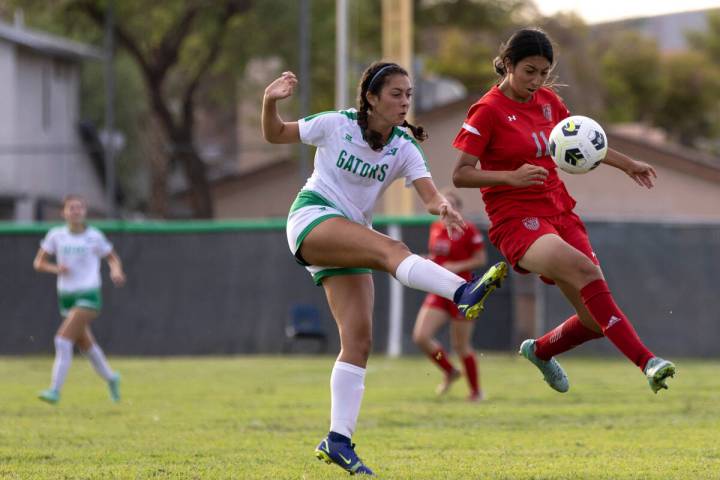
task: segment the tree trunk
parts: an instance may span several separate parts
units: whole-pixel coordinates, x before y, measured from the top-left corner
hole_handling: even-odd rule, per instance
[[[159,218],[167,218],[169,205],[168,196],[167,180],[169,171],[169,159],[164,147],[166,140],[162,133],[159,123],[155,115],[150,114],[146,127],[142,136],[143,149],[145,156],[149,161],[151,180],[149,206],[149,212],[152,217]]]
[[[214,213],[213,204],[209,183],[207,177],[207,169],[205,164],[196,150],[191,135],[174,136],[175,147],[173,157],[182,166],[184,174],[188,182],[190,190],[190,204],[194,218],[199,218],[208,219],[213,218]]]

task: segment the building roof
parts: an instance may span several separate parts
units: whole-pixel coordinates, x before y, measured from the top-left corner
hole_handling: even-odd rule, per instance
[[[13,43],[49,56],[59,57],[71,60],[81,60],[85,59],[96,60],[102,60],[104,57],[102,50],[93,46],[73,41],[57,36],[0,21],[0,39]]]

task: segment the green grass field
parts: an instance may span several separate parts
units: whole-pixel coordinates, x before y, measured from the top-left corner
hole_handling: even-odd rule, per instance
[[[489,399],[479,404],[467,404],[465,384],[458,382],[448,396],[439,400],[432,394],[440,375],[430,363],[419,357],[397,360],[375,357],[370,362],[362,411],[355,439],[360,457],[384,479],[720,479],[720,362],[680,361],[670,389],[653,396],[639,370],[623,360],[565,358],[564,363],[572,382],[569,394],[551,392],[531,365],[515,355],[482,356],[483,383]],[[0,358],[0,478],[62,478],[315,479],[348,478],[338,467],[319,462],[313,455],[314,446],[327,433],[329,410],[329,375],[333,360],[329,357],[111,358],[112,365],[123,373],[123,402],[111,405],[104,385],[82,357],[76,356],[59,406],[49,406],[35,399],[36,392],[47,386],[52,358]]]

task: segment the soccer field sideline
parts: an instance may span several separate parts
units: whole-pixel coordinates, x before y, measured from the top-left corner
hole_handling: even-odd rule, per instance
[[[716,374],[720,361],[680,360],[669,390],[653,395],[640,372],[623,360],[571,357],[563,360],[571,381],[570,393],[562,395],[549,390],[533,367],[515,355],[495,354],[481,357],[482,380],[489,399],[479,404],[465,403],[466,387],[459,381],[447,397],[439,399],[432,393],[440,377],[434,366],[419,356],[396,359],[373,357],[370,361],[363,407],[355,438],[359,455],[383,478],[596,479],[720,479],[720,380]],[[0,427],[0,478],[236,478],[241,479],[346,478],[339,468],[316,461],[312,449],[327,431],[329,411],[329,377],[333,357],[226,357],[110,358],[123,377],[123,402],[111,404],[104,386],[81,356],[76,357],[60,404],[54,408],[35,399],[35,393],[46,386],[51,357],[0,357],[3,405]]]

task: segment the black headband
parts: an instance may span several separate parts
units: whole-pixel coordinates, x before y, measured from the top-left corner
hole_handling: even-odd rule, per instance
[[[388,64],[377,71],[373,76],[368,85],[367,90],[367,91],[371,91],[373,85],[382,72],[391,67],[397,66],[394,64]]]

